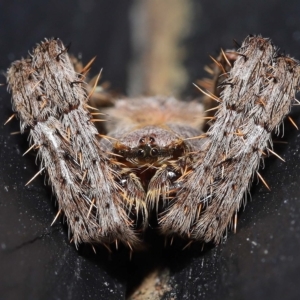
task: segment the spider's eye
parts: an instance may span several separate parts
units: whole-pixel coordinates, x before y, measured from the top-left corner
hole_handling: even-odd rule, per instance
[[[150,155],[153,157],[157,157],[159,153],[158,149],[154,148],[152,150],[151,148]]]
[[[150,141],[150,143],[154,143],[155,141],[154,137],[151,136],[149,139]]]
[[[146,154],[144,150],[140,149],[139,149],[137,153],[137,156],[140,157],[145,157]]]
[[[176,173],[172,171],[168,171],[167,175],[169,179],[170,178],[171,179],[176,177]]]
[[[121,181],[119,182],[122,187],[126,187],[127,183],[127,179],[123,178],[119,180]]]

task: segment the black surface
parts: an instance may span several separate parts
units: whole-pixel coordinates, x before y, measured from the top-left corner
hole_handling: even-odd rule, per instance
[[[6,127],[0,126],[0,299],[123,299],[127,289],[138,282],[144,274],[158,265],[170,267],[172,290],[164,297],[169,300],[173,295],[177,299],[299,299],[300,267],[299,249],[300,245],[300,197],[299,193],[300,171],[300,133],[286,122],[284,139],[289,144],[277,144],[275,150],[286,159],[286,164],[274,158],[269,159],[262,173],[272,190],[268,192],[263,185],[255,182],[252,191],[252,202],[248,201],[245,211],[240,213],[237,234],[230,234],[226,243],[201,251],[201,245],[196,245],[185,251],[181,251],[178,245],[164,249],[162,243],[145,254],[135,254],[130,262],[126,251],[121,249],[118,253],[109,254],[105,249],[97,249],[97,255],[86,245],[77,250],[68,241],[66,228],[59,222],[53,227],[49,227],[56,212],[49,188],[44,187],[42,176],[28,186],[23,186],[38,170],[31,155],[20,157],[27,148],[26,137],[18,135],[10,136],[10,132],[19,130],[17,121],[12,121]],[[127,11],[130,1],[89,1],[0,1],[0,69],[5,70],[12,60],[26,55],[26,51],[44,37],[59,36],[65,43],[72,42],[72,53],[83,52],[85,62],[95,55],[99,56],[93,71],[104,67],[106,78],[122,90],[126,90],[126,67],[130,55]],[[208,61],[207,55],[217,53],[220,46],[224,48],[232,47],[232,38],[241,41],[250,33],[260,33],[273,39],[274,43],[294,56],[300,58],[300,1],[196,1],[194,26],[196,30],[186,42],[190,53],[186,65],[191,75],[191,81],[204,75],[202,68]],[[11,115],[10,97],[2,86],[0,98],[0,124]],[[295,121],[300,125],[300,112],[298,108],[293,115]]]

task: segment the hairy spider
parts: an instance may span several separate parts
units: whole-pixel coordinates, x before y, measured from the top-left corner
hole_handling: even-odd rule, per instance
[[[223,52],[216,62],[214,84],[207,85],[207,81],[202,83],[208,90],[203,93],[217,102],[218,106],[208,109],[210,113],[216,109],[216,114],[204,117],[203,105],[199,101],[182,102],[170,97],[154,97],[116,100],[114,107],[103,109],[99,113],[87,104],[93,90],[87,95],[88,87],[84,81],[89,65],[79,73],[75,71],[64,46],[59,39],[46,40],[37,45],[29,57],[13,63],[6,76],[12,95],[13,108],[21,121],[21,132],[29,127],[31,148],[36,150],[41,162],[41,172],[45,170],[57,199],[59,208],[57,216],[65,214],[76,246],[81,242],[109,244],[121,242],[133,249],[142,244],[142,236],[147,227],[150,214],[155,217],[161,233],[168,236],[177,235],[190,241],[220,242],[228,226],[236,226],[236,216],[255,173],[264,182],[257,170],[263,156],[273,152],[271,134],[274,129],[277,133],[282,120],[289,112],[299,85],[299,64],[295,59],[280,54],[270,41],[259,36],[248,36],[238,50]],[[96,115],[109,115],[109,121],[104,122],[106,135],[99,134],[93,123],[101,120]],[[204,119],[209,119],[210,127],[206,133],[202,132]]]

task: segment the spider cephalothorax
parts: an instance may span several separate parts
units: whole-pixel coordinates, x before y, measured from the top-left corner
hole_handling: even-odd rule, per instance
[[[190,119],[186,120],[179,120],[180,115],[178,109],[179,101],[173,98],[154,97],[129,100],[125,101],[129,107],[133,106],[135,109],[135,115],[140,116],[137,120],[131,120],[122,130],[118,129],[107,134],[115,140],[107,144],[107,140],[102,140],[102,144],[105,144],[106,149],[115,154],[111,157],[132,170],[139,177],[146,192],[153,176],[155,176],[156,171],[165,166],[192,152],[196,151],[199,140],[192,138],[201,134],[199,123],[194,120],[197,116],[191,112],[193,108],[202,113],[202,106],[193,102],[185,104],[185,107],[181,107],[182,116],[186,116],[190,113]],[[108,114],[116,116],[115,127],[121,126],[118,123],[127,118],[129,121],[132,111],[124,109],[121,116],[117,108],[123,103],[120,99],[120,103],[116,102],[116,108],[109,110]],[[141,117],[145,109],[147,102],[153,107],[153,111],[145,111],[149,114],[145,125],[145,119]],[[116,119],[119,115],[119,121]]]
[[[124,162],[127,166],[136,167],[153,166],[158,167],[172,159],[177,159],[187,151],[187,147],[183,140],[170,131],[161,128],[150,126],[142,128],[128,134],[120,141],[114,144],[113,148],[113,152],[120,155],[120,161]]]
[[[272,153],[271,132],[278,127],[289,111],[299,84],[299,65],[296,60],[278,54],[277,50],[268,39],[250,36],[246,39],[238,50],[229,52],[216,62],[221,71],[215,80],[218,86],[211,86],[210,90],[218,93],[203,92],[218,103],[215,115],[209,118],[211,126],[206,133],[202,133],[203,115],[202,105],[196,101],[182,102],[170,97],[156,97],[116,100],[114,107],[102,109],[109,117],[105,127],[107,135],[99,134],[93,123],[96,113],[90,113],[84,80],[86,68],[80,73],[76,73],[61,41],[54,39],[47,40],[38,45],[29,58],[14,62],[8,72],[8,82],[12,93],[13,107],[21,121],[21,132],[28,126],[33,149],[37,150],[59,204],[59,213],[65,214],[76,245],[81,242],[100,243],[106,244],[122,242],[131,248],[141,246],[143,233],[147,227],[149,212],[156,212],[159,230],[166,235],[176,235],[191,240],[219,242],[230,223],[236,225],[236,216],[255,172],[262,179],[257,171],[263,154]]]

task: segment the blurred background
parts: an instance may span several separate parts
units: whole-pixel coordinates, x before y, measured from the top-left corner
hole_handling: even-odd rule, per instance
[[[298,253],[300,245],[299,156],[300,134],[286,122],[284,140],[288,144],[275,144],[276,151],[285,158],[286,164],[273,158],[268,159],[262,174],[272,188],[271,193],[255,181],[252,190],[252,200],[240,214],[237,235],[230,234],[226,243],[216,246],[196,245],[184,251],[180,242],[172,247],[164,247],[163,239],[154,234],[148,237],[149,251],[134,254],[131,261],[125,248],[111,254],[100,247],[95,255],[90,247],[82,246],[78,251],[68,242],[67,229],[60,221],[49,227],[56,213],[55,199],[51,199],[51,192],[40,177],[27,187],[23,186],[38,170],[33,156],[21,157],[27,148],[26,136],[9,134],[18,130],[18,121],[9,122],[4,128],[3,124],[11,114],[10,97],[6,92],[6,87],[2,85],[0,94],[0,299],[267,299],[299,299],[300,258]],[[226,49],[234,47],[233,39],[240,43],[249,34],[261,34],[265,37],[271,37],[274,43],[288,54],[300,59],[300,3],[296,0],[237,1],[189,0],[109,0],[23,1],[0,1],[0,69],[3,74],[13,60],[26,56],[36,43],[47,37],[60,37],[66,45],[71,42],[70,52],[86,63],[93,57],[98,56],[92,68],[92,75],[96,74],[103,68],[102,82],[109,82],[112,88],[120,94],[129,96],[148,95],[173,95],[186,99],[199,96],[191,84],[206,75],[203,67],[210,63],[209,55],[217,56],[221,48]],[[296,109],[292,114],[295,121],[300,124],[300,111]],[[0,83],[5,83],[5,77],[1,76]]]

